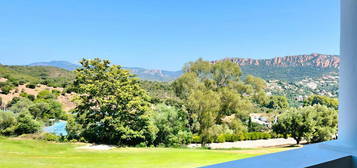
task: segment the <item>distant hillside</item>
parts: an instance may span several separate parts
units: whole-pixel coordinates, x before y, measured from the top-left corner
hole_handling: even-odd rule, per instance
[[[144,80],[157,81],[170,81],[174,80],[179,77],[182,73],[181,71],[175,71],[155,70],[149,69],[134,67],[124,67],[124,69],[128,69],[129,70],[140,78]],[[31,66],[48,66],[60,68],[65,69],[71,71],[75,70],[75,69],[80,67],[80,65],[79,65],[64,61],[51,61],[49,62],[38,62],[30,64],[28,65]]]
[[[49,62],[38,62],[30,64],[28,65],[31,66],[49,66],[56,67],[64,69],[71,71],[75,70],[77,68],[81,66],[76,64],[75,64],[65,61],[51,61]]]
[[[156,81],[172,81],[178,78],[182,73],[182,71],[173,71],[157,70],[153,70],[141,68],[125,67],[125,69],[127,69],[131,71],[131,72],[135,74],[140,78],[145,80]]]
[[[16,66],[0,65],[0,78],[5,78],[10,80],[14,82],[16,81],[21,82],[19,81],[28,82],[32,82],[36,83],[45,82],[52,86],[60,86],[66,83],[74,78],[74,77],[73,73],[67,70],[55,67],[49,66]]]

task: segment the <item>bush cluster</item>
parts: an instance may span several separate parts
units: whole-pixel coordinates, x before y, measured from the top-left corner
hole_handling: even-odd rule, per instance
[[[221,134],[215,137],[213,137],[210,139],[208,140],[212,143],[215,143],[232,142],[240,141],[253,140],[267,139],[276,138],[283,138],[283,136],[279,134],[263,132],[245,132],[247,133],[235,134]],[[195,143],[201,143],[201,137],[197,135],[194,135],[192,139],[192,142]]]

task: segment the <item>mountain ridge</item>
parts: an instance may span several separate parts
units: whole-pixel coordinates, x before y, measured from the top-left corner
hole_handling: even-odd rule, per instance
[[[334,72],[338,72],[340,64],[340,57],[337,55],[331,55],[325,54],[313,53],[311,54],[298,55],[292,56],[276,57],[269,59],[263,59],[241,58],[235,57],[222,59],[220,60],[210,61],[213,63],[224,60],[229,60],[240,65],[243,72],[243,76],[250,74],[260,77],[266,80],[277,80],[294,81],[301,80],[307,77],[319,77],[328,73]],[[140,78],[144,80],[165,81],[165,82],[174,80],[179,77],[182,73],[182,71],[169,71],[157,69],[148,69],[137,67],[122,67],[131,71],[135,74]],[[29,66],[53,66],[69,70],[73,70],[81,66],[64,61],[51,61],[49,62],[41,62],[29,64]]]
[[[290,66],[313,66],[323,68],[339,68],[340,64],[340,57],[337,55],[330,55],[315,53],[311,53],[313,54],[296,55],[292,56],[276,57],[269,59],[263,59],[241,58],[236,58],[238,57],[230,58],[226,58],[222,60],[229,60],[236,63],[241,66],[251,65],[262,66],[260,65],[267,66],[279,66],[283,67]],[[219,60],[215,61],[212,62],[214,62],[221,61]]]

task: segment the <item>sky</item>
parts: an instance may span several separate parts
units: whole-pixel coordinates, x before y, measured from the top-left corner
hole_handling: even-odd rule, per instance
[[[124,0],[62,0],[58,1],[38,0],[1,0],[0,5],[0,64],[23,65],[35,62],[57,60],[62,60],[76,63],[83,58],[101,58],[111,60],[113,64],[118,64],[128,67],[140,67],[152,69],[179,70],[187,62],[202,58],[206,60],[215,60],[230,57],[253,58],[272,58],[278,56],[296,55],[313,53],[334,54],[339,54],[339,0]]]

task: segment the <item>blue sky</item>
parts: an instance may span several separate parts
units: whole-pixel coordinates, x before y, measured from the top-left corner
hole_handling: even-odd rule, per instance
[[[74,63],[78,62],[81,58],[92,58],[97,57],[109,59],[114,63],[125,66],[172,70],[178,70],[187,62],[201,58],[212,60],[230,57],[271,58],[276,56],[295,55],[316,52],[328,54],[339,54],[339,0],[177,0],[74,0],[49,1],[45,0],[10,0],[8,1],[0,1],[0,64],[26,64],[39,61],[64,60]]]

